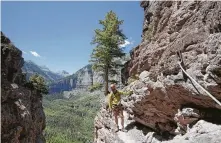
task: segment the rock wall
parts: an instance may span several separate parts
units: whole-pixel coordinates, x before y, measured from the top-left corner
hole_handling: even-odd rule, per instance
[[[178,64],[181,58],[183,62],[182,65],[193,78],[221,102],[221,2],[191,1],[142,1],[141,6],[144,10],[144,20],[141,44],[134,48],[131,54],[131,60],[126,63],[125,67],[122,71],[122,77],[126,82],[128,77],[138,74],[140,79],[123,88],[126,90],[133,90],[134,94],[122,100],[125,110],[125,125],[129,133],[120,132],[115,134],[111,131],[114,126],[113,120],[106,110],[104,105],[95,120],[95,142],[140,142],[161,142],[167,140],[173,141],[173,137],[176,133],[178,123],[182,123],[187,133],[187,126],[191,127],[200,119],[217,124],[221,124],[221,107],[209,97],[184,74]],[[197,111],[199,116],[196,117],[188,116],[183,119],[175,120],[175,116],[178,110],[186,109],[187,108],[192,109]],[[151,131],[156,133],[158,137],[153,140],[147,140],[150,135]],[[206,141],[215,141],[220,142],[221,140],[213,136]]]
[[[140,73],[144,71],[149,71],[140,75],[140,79],[143,79],[150,92],[149,96],[145,96],[143,100],[136,104],[134,109],[138,121],[151,124],[152,128],[173,132],[173,121],[172,117],[176,110],[185,106],[189,106],[200,109],[203,112],[207,110],[219,112],[218,117],[220,117],[220,109],[216,103],[207,97],[204,97],[205,93],[200,88],[195,86],[190,80],[185,78],[178,64],[179,58],[176,53],[179,52],[182,54],[183,65],[187,72],[199,83],[204,87],[218,99],[221,99],[220,73],[221,69],[221,2],[202,2],[198,1],[184,2],[179,1],[175,2],[169,1],[165,2],[145,1],[140,3],[144,10],[144,16],[143,41],[132,53],[132,59],[129,65],[129,75]],[[216,115],[214,113],[211,119],[216,119]],[[194,98],[199,99],[199,101],[195,100]],[[167,112],[165,117],[164,111]],[[204,103],[210,101],[212,103]],[[141,110],[144,114],[140,113]],[[170,121],[164,121],[170,119]]]
[[[145,70],[151,72],[154,80],[163,73],[164,78],[168,75],[176,75],[181,71],[176,61],[178,61],[177,52],[181,51],[187,71],[192,72],[192,76],[198,80],[203,80],[204,77],[216,67],[221,64],[220,57],[220,48],[221,16],[220,12],[221,8],[220,2],[199,2],[201,1],[183,2],[179,1],[175,2],[169,1],[165,2],[145,1],[140,4],[144,9],[144,24],[141,44],[135,48],[131,54],[132,58],[128,68],[130,77],[133,74],[140,73]]]
[[[45,127],[45,115],[43,111],[42,102],[42,95],[36,91],[32,91],[24,87],[26,81],[21,69],[25,60],[22,57],[22,52],[13,45],[7,37],[1,32],[1,142],[14,143],[24,142],[25,143],[41,143],[46,142],[43,135],[43,131]]]

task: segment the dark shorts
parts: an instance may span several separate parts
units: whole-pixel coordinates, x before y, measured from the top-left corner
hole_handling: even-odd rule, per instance
[[[122,104],[118,104],[120,105],[113,105],[113,113],[115,116],[119,116],[118,115],[122,117],[123,117],[123,108]]]

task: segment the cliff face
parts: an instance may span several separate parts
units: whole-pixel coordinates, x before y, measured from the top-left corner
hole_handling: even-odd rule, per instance
[[[82,68],[72,75],[64,78],[55,82],[51,84],[50,85],[50,93],[53,93],[65,91],[69,91],[73,89],[80,89],[89,87],[93,83],[99,82],[101,83],[103,82],[103,78],[101,77],[99,73],[92,71],[92,69],[91,65],[88,65]]]
[[[191,72],[195,79],[200,80],[211,71],[221,63],[220,58],[220,34],[221,30],[220,7],[220,2],[170,2],[172,1],[164,2],[156,2],[152,1],[150,2],[142,2],[141,5],[144,9],[144,22],[142,38],[142,43],[134,49],[132,53],[131,52],[132,59],[128,66],[129,75],[140,73],[145,70],[151,72],[153,80],[157,80],[157,77],[163,75],[164,77],[172,75],[176,75],[181,71],[176,61],[178,61],[177,52],[181,51],[187,71]]]
[[[216,109],[217,106],[215,102],[205,105],[205,101],[207,102],[211,100],[204,96],[205,94],[199,87],[195,87],[190,80],[185,79],[178,64],[179,58],[176,53],[179,52],[182,54],[183,65],[187,72],[199,83],[203,86],[218,99],[221,99],[220,75],[221,65],[221,18],[221,2],[155,2],[151,2],[142,2],[141,5],[144,9],[145,13],[143,33],[143,42],[132,52],[132,59],[129,65],[129,75],[140,73],[145,70],[147,71],[145,76],[146,80],[145,83],[149,88],[150,94],[147,96],[140,102],[136,104],[134,110],[136,115],[143,115],[136,118],[152,125],[154,125],[153,128],[171,132],[173,132],[173,116],[178,109],[188,106],[204,110],[205,109],[211,108],[211,112],[218,110],[220,118],[220,110]],[[140,111],[155,114],[160,113],[160,119],[155,116],[142,114]],[[215,113],[211,119],[216,120]],[[199,98],[196,100],[193,98]]]
[[[42,95],[35,91],[32,91],[24,87],[26,81],[21,69],[25,60],[22,57],[22,52],[13,45],[7,37],[6,38],[2,32],[1,35],[1,142],[14,143],[24,142],[33,143],[39,143],[46,142],[42,133],[45,127],[45,115],[43,111],[42,102]]]
[[[124,133],[120,132],[115,134],[111,131],[114,126],[113,120],[106,111],[105,105],[101,110],[95,120],[95,142],[128,142],[125,138],[129,138],[133,142],[154,142],[153,137],[157,143],[163,141],[163,137],[168,137],[177,133],[177,128],[181,124],[186,132],[187,124],[192,125],[200,119],[217,124],[221,124],[221,108],[197,86],[183,74],[178,64],[180,58],[177,53],[181,53],[183,62],[183,66],[186,70],[194,79],[219,100],[221,100],[221,2],[210,2],[190,1],[186,2],[176,1],[143,1],[140,6],[144,8],[144,20],[142,38],[142,43],[136,47],[131,53],[131,60],[125,64],[125,68],[122,70],[123,74],[122,79],[127,80],[128,77],[138,74],[140,79],[125,87],[125,90],[133,90],[134,94],[122,101],[125,108],[125,126],[129,129],[128,133]],[[156,136],[150,135],[150,130],[160,134],[160,138],[156,141]],[[179,119],[173,119],[179,109]],[[183,112],[187,109],[191,110],[191,114]],[[180,111],[185,118],[186,119],[180,119]],[[208,137],[215,138],[208,133]],[[213,141],[208,138],[208,142]],[[147,139],[151,136],[151,140]],[[219,138],[217,141],[221,141]]]

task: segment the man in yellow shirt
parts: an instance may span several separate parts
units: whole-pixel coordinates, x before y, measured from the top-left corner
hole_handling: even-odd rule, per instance
[[[122,131],[126,132],[124,131],[126,131],[124,128],[124,120],[123,109],[122,105],[120,101],[121,99],[121,95],[131,95],[132,93],[132,91],[128,92],[122,92],[117,90],[115,84],[111,84],[111,91],[112,91],[109,95],[109,109],[112,113],[113,112],[115,118],[115,122],[117,126],[117,128],[116,132],[119,131],[118,121],[118,117],[119,115],[121,119]]]

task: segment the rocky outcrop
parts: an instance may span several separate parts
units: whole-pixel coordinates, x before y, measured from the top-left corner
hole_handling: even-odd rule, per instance
[[[198,75],[196,79],[202,80],[201,78],[206,75],[205,71],[216,67],[220,64],[220,35],[221,29],[220,8],[220,2],[201,2],[197,1],[187,2],[174,2],[170,1],[164,2],[149,1],[144,1],[140,4],[144,9],[144,25],[142,37],[143,41],[140,45],[135,48],[131,54],[131,61],[128,68],[130,76],[137,73],[140,73],[145,70],[150,71],[152,74],[154,79],[162,74],[166,77],[168,75],[178,75],[180,67],[179,69],[177,62],[178,58],[176,53],[180,50],[183,55],[184,64],[189,71],[190,72],[194,71],[193,74]]]
[[[144,139],[145,135],[150,133],[144,133],[144,129],[139,129],[138,125],[144,128],[154,131],[157,135],[156,141],[170,140],[176,133],[178,124],[182,125],[184,129],[184,135],[187,131],[187,125],[191,128],[195,123],[201,119],[207,122],[211,122],[215,124],[221,124],[221,107],[214,101],[200,88],[193,83],[182,71],[178,63],[181,58],[183,62],[182,65],[187,72],[192,77],[215,97],[221,101],[221,27],[221,2],[183,1],[143,1],[140,6],[144,8],[144,20],[142,38],[142,43],[133,49],[131,53],[131,60],[127,62],[123,71],[127,75],[121,77],[125,80],[130,76],[139,75],[139,79],[126,87],[125,90],[133,90],[134,94],[122,101],[126,111],[125,115],[128,115],[124,122],[132,122],[124,125],[129,129],[129,133],[124,133],[124,137],[128,137],[133,142],[150,142]],[[103,114],[99,113],[96,121],[95,119],[96,142],[105,142],[105,137],[112,136],[111,130],[112,126],[108,124],[107,120],[112,120]],[[179,119],[174,118],[178,110],[182,111],[186,109],[194,109],[198,116],[187,116],[183,119],[178,116]],[[138,130],[142,132],[142,136],[140,136],[140,141],[133,136]],[[121,138],[122,132],[119,132],[117,137]],[[214,141],[220,142],[220,139],[213,138]],[[123,142],[130,142],[128,141],[123,139]]]
[[[128,97],[123,97],[121,102],[124,106],[125,126],[128,131],[127,133],[122,132],[114,133],[115,126],[114,120],[110,113],[108,113],[107,107],[107,103],[103,103],[103,106],[101,110],[98,114],[95,120],[95,142],[105,142],[109,143],[116,142],[122,142],[141,143],[146,142],[150,143],[148,138],[151,138],[151,140],[159,142],[162,141],[172,139],[174,135],[179,134],[186,134],[187,128],[191,128],[198,120],[203,119],[209,122],[212,122],[217,124],[221,124],[220,117],[221,119],[221,108],[212,100],[210,98],[203,95],[198,96],[194,95],[189,91],[178,85],[171,86],[165,87],[159,82],[154,82],[149,79],[147,71],[143,71],[140,75],[138,80],[125,87],[124,90],[133,90],[134,93]],[[180,116],[176,116],[177,110],[181,110],[184,119],[180,119]],[[179,121],[176,120],[175,117],[179,117]],[[183,127],[180,129],[176,127]],[[148,86],[152,84],[152,87]],[[152,138],[154,133],[154,139]]]
[[[179,135],[176,136],[172,139],[168,141],[165,141],[154,133],[155,132],[151,132],[146,135],[146,142],[151,143],[192,143],[196,142],[205,143],[211,143],[220,142],[221,140],[220,133],[221,135],[221,127],[220,125],[218,126],[214,124],[201,120],[200,120],[184,135],[183,136]]]
[[[219,71],[221,67],[221,32],[220,25],[221,21],[220,16],[221,6],[221,2],[198,2],[194,1],[188,2],[158,2],[153,1],[149,2],[142,2],[141,5],[144,8],[145,14],[143,36],[143,42],[132,52],[132,59],[130,63],[129,75],[141,73],[140,78],[142,82],[144,82],[149,89],[150,94],[145,96],[143,100],[136,104],[134,109],[136,118],[141,122],[149,124],[150,127],[162,131],[166,131],[173,132],[173,120],[172,118],[177,110],[186,107],[191,107],[199,109],[200,112],[210,112],[211,121],[221,117],[221,111],[217,104],[208,97],[204,97],[205,93],[198,87],[193,84],[191,80],[185,78],[178,64],[179,58],[176,53],[178,52],[182,53],[182,59],[184,63],[184,67],[189,74],[199,83],[203,86],[218,99],[221,100],[221,89],[219,81],[220,81],[221,77],[218,72],[213,71]],[[201,113],[205,116],[208,113]],[[165,111],[168,112],[165,117]],[[152,35],[148,38],[148,34]],[[141,72],[145,70],[149,72]]]
[[[31,91],[24,86],[26,82],[25,77],[22,73],[22,67],[24,63],[24,59],[22,57],[22,52],[13,45],[7,37],[1,32],[1,142],[14,143],[24,142],[25,143],[41,143],[46,142],[43,135],[43,131],[45,127],[45,115],[43,111],[42,102],[42,95],[35,90]]]
[[[148,87],[149,92],[141,99],[143,100],[133,103],[134,107],[132,109],[135,120],[155,130],[155,131],[166,132],[174,133],[174,129],[178,126],[175,123],[174,119],[173,119],[178,109],[182,109],[188,107],[194,108],[198,110],[200,115],[197,119],[201,118],[202,119],[221,124],[220,117],[221,119],[221,109],[213,100],[206,96],[202,95],[195,95],[190,91],[179,85],[164,86],[158,82],[152,82],[153,87]],[[221,95],[217,93],[218,94],[213,94],[219,99],[221,99]],[[159,85],[162,86],[163,87],[159,87]]]
[[[163,141],[163,143],[175,143],[190,142],[195,143],[193,142],[207,143],[211,143],[220,142],[221,140],[220,133],[221,135],[221,128],[220,124],[218,127],[216,124],[214,124],[200,120],[183,136],[177,136],[172,139],[174,140],[167,141]]]

